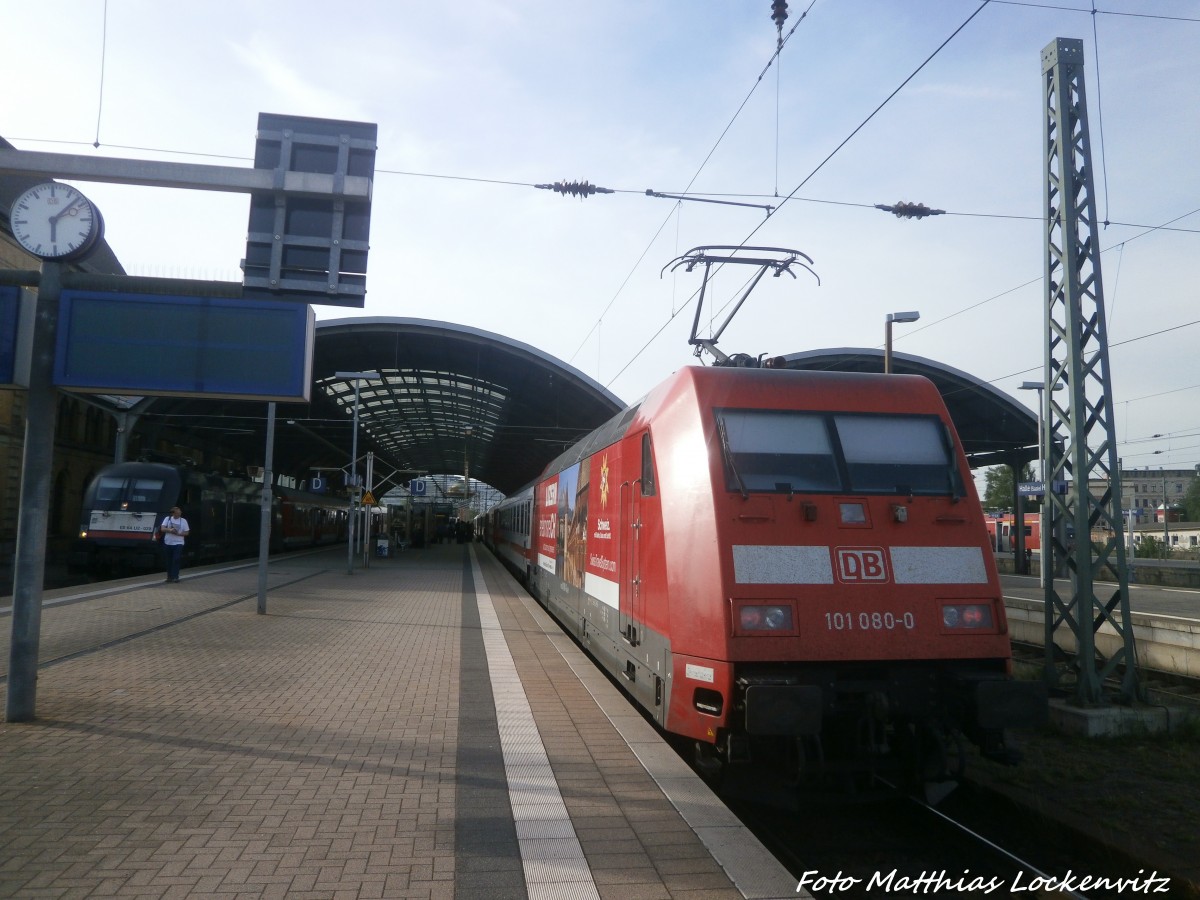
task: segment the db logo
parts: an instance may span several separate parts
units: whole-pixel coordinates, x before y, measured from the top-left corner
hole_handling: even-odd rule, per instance
[[[889,579],[884,548],[835,548],[839,580],[843,582],[885,582]]]

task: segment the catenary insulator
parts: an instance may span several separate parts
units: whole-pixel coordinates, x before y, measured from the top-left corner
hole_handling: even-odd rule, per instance
[[[552,190],[563,195],[577,196],[581,198],[595,193],[609,194],[614,193],[614,190],[593,185],[586,181],[579,182],[555,182],[551,184],[538,184],[533,186],[540,189]]]
[[[931,209],[922,203],[914,203],[902,201],[892,205],[876,204],[875,208],[892,213],[898,217],[909,218],[922,218],[933,215],[943,215],[946,211],[939,209]]]
[[[782,29],[785,21],[788,17],[787,7],[788,7],[786,0],[773,0],[771,17],[776,23],[778,35],[778,44],[781,49],[782,46]]]
[[[788,14],[787,10],[788,4],[785,0],[773,0],[771,17],[776,23],[778,29],[782,29],[784,21],[788,18]]]

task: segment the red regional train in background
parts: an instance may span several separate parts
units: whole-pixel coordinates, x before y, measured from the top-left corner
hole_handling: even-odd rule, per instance
[[[1016,518],[1012,513],[991,515],[985,519],[991,546],[996,552],[1010,552],[1016,549],[1016,532],[1014,526]],[[1024,548],[1036,551],[1039,547],[1041,526],[1040,513],[1024,513]]]
[[[535,483],[503,501],[486,517],[484,538],[534,594],[669,735],[690,745],[702,770],[727,773],[740,762],[784,772],[790,784],[836,775],[834,787],[864,786],[882,773],[914,783],[942,780],[960,773],[964,735],[990,757],[1013,761],[1003,730],[1045,717],[1045,691],[1039,683],[1014,681],[1005,611],[981,507],[951,420],[935,385],[920,376],[795,371],[763,368],[687,367],[559,456]]]
[[[260,542],[262,484],[243,478],[204,473],[189,466],[143,461],[107,465],[97,474],[85,492],[78,537],[68,558],[71,569],[101,575],[159,568],[162,564],[160,548],[155,539],[155,528],[175,505],[181,506],[191,529],[185,545],[184,561],[187,566],[258,555]],[[272,490],[270,552],[299,549],[347,540],[347,500],[275,486]]]

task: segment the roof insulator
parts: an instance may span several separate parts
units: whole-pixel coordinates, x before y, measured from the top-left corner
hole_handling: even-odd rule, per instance
[[[899,218],[923,218],[928,216],[945,214],[945,210],[939,209],[931,209],[922,203],[913,203],[902,201],[892,205],[876,204],[875,208],[892,213]]]
[[[534,188],[549,190],[565,195],[577,196],[581,198],[597,193],[606,194],[616,193],[614,190],[593,185],[586,181],[579,182],[555,182],[551,184],[535,184]]]
[[[782,31],[783,25],[788,16],[787,8],[789,4],[784,0],[773,0],[771,18],[776,22],[778,36],[777,41],[779,50],[782,48]]]

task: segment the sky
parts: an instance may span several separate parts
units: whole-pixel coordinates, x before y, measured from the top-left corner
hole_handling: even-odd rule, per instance
[[[1200,0],[1094,0],[1024,3],[971,0],[792,0],[780,39],[768,0],[603,0],[574,4],[541,0],[354,0],[340,5],[297,0],[49,0],[0,0],[0,53],[11,84],[0,99],[0,135],[19,149],[220,165],[250,165],[259,112],[372,122],[379,127],[366,304],[362,309],[316,306],[318,321],[359,315],[440,319],[520,340],[567,362],[630,403],[695,356],[688,344],[701,272],[671,271],[670,263],[695,246],[743,243],[799,250],[811,257],[816,275],[763,279],[719,338],[722,352],[774,355],[836,347],[882,347],[887,313],[917,309],[919,322],[894,326],[894,348],[960,369],[1036,408],[1036,393],[1018,386],[1042,379],[1044,349],[1043,92],[1040,51],[1058,36],[1083,40],[1099,227],[1117,451],[1126,468],[1190,468],[1200,462],[1200,316],[1194,264],[1200,246]],[[107,240],[130,275],[240,281],[249,201],[244,195],[75,182],[104,213]],[[701,314],[702,332],[720,325],[751,270],[739,266],[715,277]],[[572,199],[533,185],[584,180],[615,192]],[[923,203],[947,214],[908,221],[873,208],[902,201]],[[646,190],[752,204],[741,206],[646,196]]]

